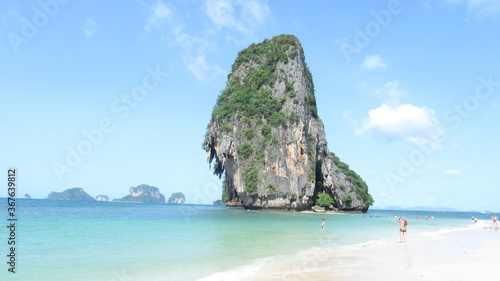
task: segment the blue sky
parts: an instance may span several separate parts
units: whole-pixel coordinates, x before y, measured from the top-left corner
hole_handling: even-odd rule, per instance
[[[295,34],[301,42],[314,80],[319,113],[324,123],[330,150],[334,152],[366,181],[378,207],[392,206],[438,206],[469,210],[500,210],[498,184],[494,177],[500,173],[500,153],[498,149],[500,110],[500,52],[500,1],[484,0],[400,1],[367,1],[362,5],[349,1],[274,1],[255,0],[243,1],[217,0],[195,1],[71,1],[43,0],[39,1],[1,1],[0,6],[0,88],[1,168],[17,167],[20,194],[28,193],[35,198],[45,198],[48,193],[79,186],[93,196],[106,193],[112,199],[126,195],[129,187],[143,184],[156,185],[165,196],[180,191],[186,194],[188,203],[209,203],[220,197],[220,180],[211,173],[201,144],[212,109],[238,52],[249,45],[280,34]]]

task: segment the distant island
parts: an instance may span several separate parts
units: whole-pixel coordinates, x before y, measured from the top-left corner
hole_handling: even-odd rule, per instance
[[[452,208],[446,207],[431,207],[417,206],[404,208],[404,207],[397,206],[391,205],[392,206],[382,207],[374,207],[373,210],[378,210],[399,211],[422,211],[443,212],[463,212],[463,211]],[[470,211],[473,212],[478,212],[476,211]]]
[[[222,199],[218,199],[218,200],[213,201],[213,205],[225,205],[224,201]]]
[[[129,188],[129,194],[120,199],[112,200],[115,202],[125,202],[146,203],[166,203],[164,195],[160,193],[159,189],[157,187],[151,186],[144,184],[138,186]]]
[[[25,197],[23,198],[28,199],[32,199],[30,195],[29,194],[25,194]]]
[[[84,191],[82,188],[76,187],[75,188],[67,189],[66,190],[62,192],[58,192],[52,191],[48,196],[46,199],[51,200],[64,200],[85,201],[95,201],[95,199]]]
[[[101,201],[105,202],[109,201],[109,197],[106,195],[100,195],[96,196],[96,201]]]
[[[168,200],[167,203],[170,204],[181,204],[185,203],[185,195],[181,192],[175,192],[177,193],[172,193],[172,194]]]

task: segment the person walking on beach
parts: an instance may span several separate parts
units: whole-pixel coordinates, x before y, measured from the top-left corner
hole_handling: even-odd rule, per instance
[[[498,222],[498,217],[494,215],[490,216],[492,217],[493,226],[494,228],[498,228],[499,227]]]
[[[405,243],[406,241],[407,222],[407,221],[405,217],[401,218],[399,218],[398,221],[400,224],[400,243]]]
[[[321,225],[322,229],[323,229],[327,228],[326,227],[325,219],[323,217],[322,222],[322,227]]]

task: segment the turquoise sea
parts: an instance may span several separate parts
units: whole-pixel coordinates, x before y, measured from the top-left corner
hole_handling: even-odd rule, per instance
[[[406,216],[409,220],[409,235],[414,231],[438,231],[444,228],[458,228],[471,225],[471,217],[475,216],[482,220],[490,220],[490,215],[478,213],[374,211],[363,214],[327,214],[271,211],[248,211],[238,208],[227,208],[223,206],[193,205],[142,204],[103,202],[62,201],[17,199],[15,240],[16,244],[16,274],[8,272],[9,237],[7,199],[0,197],[0,210],[2,221],[0,231],[0,280],[102,280],[108,281],[141,280],[219,280],[224,273],[239,268],[299,255],[305,251],[356,245],[393,236],[395,240],[399,239],[395,216]],[[321,218],[326,218],[327,229],[321,230]],[[426,221],[425,216],[433,216],[434,220]],[[421,220],[414,220],[419,215]]]

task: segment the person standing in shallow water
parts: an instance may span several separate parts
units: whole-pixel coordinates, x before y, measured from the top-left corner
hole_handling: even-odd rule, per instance
[[[494,228],[498,228],[499,227],[498,222],[498,217],[494,215],[490,216],[492,217],[493,226]]]
[[[321,225],[322,229],[323,229],[327,228],[326,227],[325,219],[323,217],[322,222],[322,227]]]
[[[407,221],[405,217],[402,218],[398,218],[398,221],[400,225],[400,241],[401,243],[405,243],[406,241],[407,222]]]

